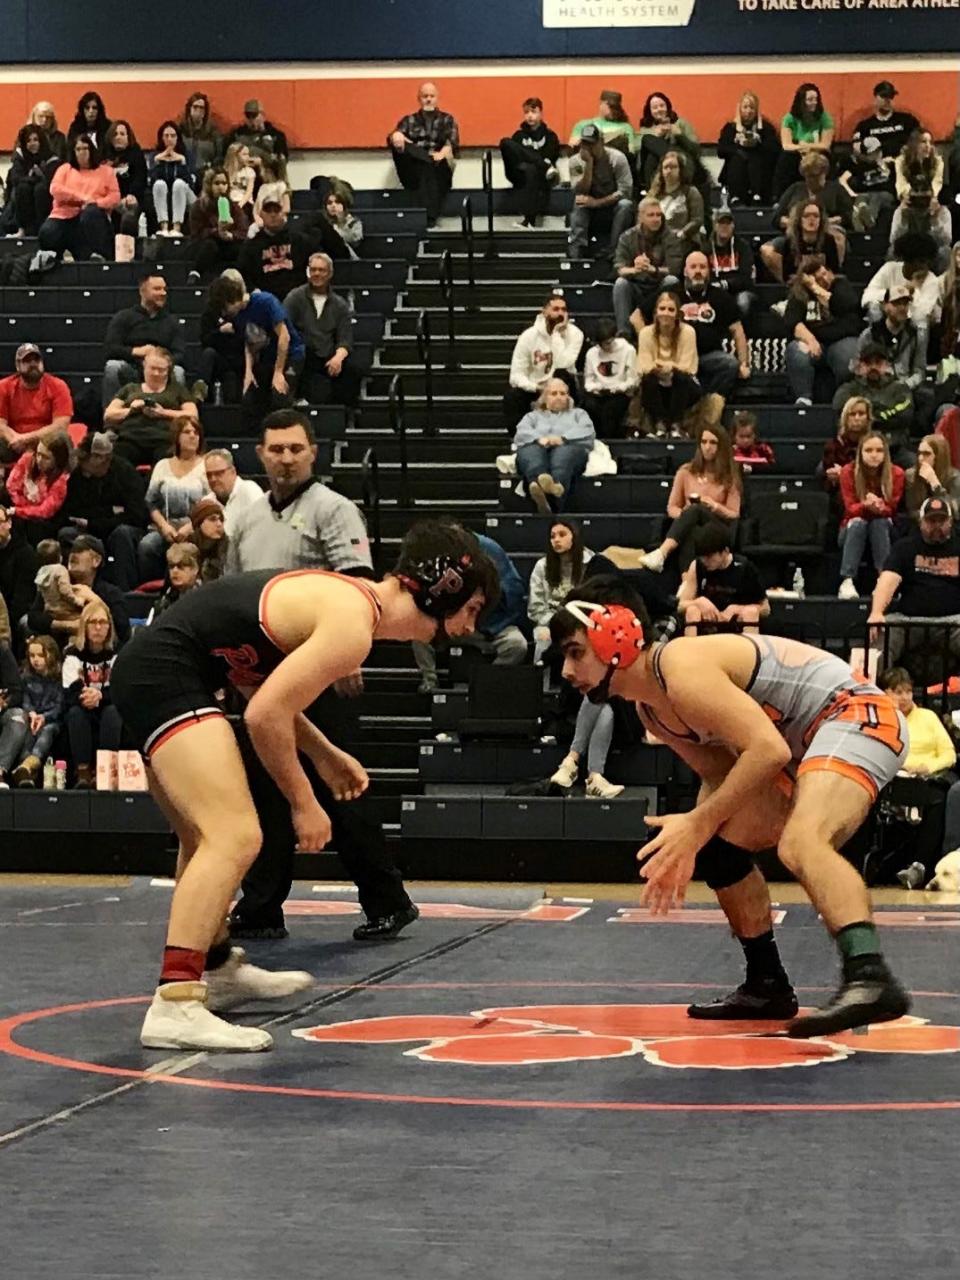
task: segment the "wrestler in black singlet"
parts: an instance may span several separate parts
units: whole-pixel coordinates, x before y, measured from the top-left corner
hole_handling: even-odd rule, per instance
[[[374,626],[380,617],[380,606],[373,592],[361,581],[322,570],[260,570],[229,576],[189,592],[149,627],[141,629],[117,657],[111,677],[112,695],[126,726],[136,739],[141,752],[149,759],[150,753],[175,732],[208,717],[223,714],[216,694],[231,684],[249,689],[263,683],[287,655],[271,636],[263,621],[265,603],[271,584],[285,578],[314,576],[335,577],[363,592],[372,605]]]

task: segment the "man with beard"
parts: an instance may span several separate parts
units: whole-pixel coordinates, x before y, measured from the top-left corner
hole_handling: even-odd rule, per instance
[[[551,292],[534,324],[520,334],[512,353],[508,389],[503,398],[504,424],[511,435],[521,418],[526,414],[551,378],[560,378],[569,385],[572,395],[576,393],[576,365],[584,340],[584,333],[569,317],[566,300],[560,290]]]
[[[871,407],[873,424],[884,433],[889,443],[892,461],[905,468],[913,465],[914,456],[909,446],[910,434],[915,414],[914,396],[910,388],[895,377],[890,359],[884,346],[872,341],[865,341],[853,366],[853,377],[842,384],[834,395],[831,407],[839,414],[851,396],[866,399]]]
[[[551,620],[551,638],[563,654],[563,678],[596,702],[615,695],[634,702],[643,725],[701,776],[701,790],[693,811],[646,818],[654,833],[638,852],[647,906],[657,915],[681,904],[699,858],[699,872],[713,890],[745,952],[747,979],[738,990],[712,1004],[690,1006],[690,1018],[788,1020],[788,1036],[808,1038],[902,1017],[911,1002],[883,960],[865,883],[839,850],[865,820],[880,789],[893,778],[908,753],[905,721],[887,695],[858,679],[842,659],[818,649],[776,636],[712,635],[651,644],[650,620],[642,601],[618,578],[591,578],[575,589]],[[804,887],[835,942],[842,962],[842,981],[836,994],[825,1006],[798,1015],[796,998],[782,965],[772,932],[769,892],[750,852],[772,846]]]
[[[712,283],[709,262],[704,252],[694,251],[687,256],[684,266],[684,287],[681,296],[681,318],[693,327],[696,338],[698,358],[698,378],[706,396],[716,395],[725,403],[739,380],[747,380],[751,375],[750,357],[745,334],[736,301],[730,294]],[[723,341],[730,338],[736,354],[723,349]]]
[[[33,448],[41,437],[51,432],[67,430],[73,414],[73,405],[70,390],[66,382],[46,372],[40,348],[34,343],[23,343],[18,347],[15,357],[16,373],[0,381],[0,461],[15,461],[25,449]]]

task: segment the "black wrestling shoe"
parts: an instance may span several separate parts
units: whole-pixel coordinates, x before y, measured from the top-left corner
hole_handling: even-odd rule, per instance
[[[230,939],[253,940],[279,940],[286,939],[289,934],[282,917],[277,921],[271,923],[245,919],[233,914],[228,921]]]
[[[836,994],[826,1006],[794,1019],[786,1029],[790,1038],[807,1038],[826,1035],[870,1024],[892,1021],[906,1014],[911,1006],[910,997],[888,972],[872,978],[842,983]]]
[[[409,906],[400,911],[385,916],[369,919],[357,927],[353,932],[353,940],[361,942],[377,942],[397,937],[402,930],[417,919],[420,914],[418,907],[411,902]]]
[[[798,1001],[790,982],[768,979],[759,982],[745,983],[732,992],[710,1003],[690,1005],[687,1010],[688,1017],[704,1020],[787,1020],[795,1017],[798,1010]]]

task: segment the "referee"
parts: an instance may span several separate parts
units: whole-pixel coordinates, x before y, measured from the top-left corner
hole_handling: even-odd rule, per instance
[[[297,411],[284,409],[265,417],[257,452],[269,480],[269,491],[241,512],[229,541],[226,573],[272,568],[283,570],[321,568],[367,579],[374,576],[364,519],[353,502],[320,483],[313,474],[318,449],[308,417]],[[371,815],[368,797],[339,803],[306,763],[318,800],[331,818],[334,847],[357,886],[366,921],[353,932],[357,941],[375,941],[394,937],[419,914],[404,888],[401,875],[389,853],[380,824]],[[264,837],[261,853],[243,882],[243,893],[231,916],[230,929],[233,938],[285,938],[283,907],[293,881],[295,838],[288,804],[250,746],[241,727],[240,742]],[[356,716],[348,702],[363,691],[360,670],[322,695],[308,711],[310,719],[335,743]]]

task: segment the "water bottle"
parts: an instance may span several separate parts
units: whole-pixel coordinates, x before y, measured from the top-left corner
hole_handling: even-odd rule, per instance
[[[59,791],[66,791],[67,764],[65,760],[57,760],[55,766],[55,789]]]
[[[804,598],[805,592],[805,586],[803,574],[801,568],[798,566],[795,571],[793,578],[793,590],[798,598]]]
[[[213,405],[218,407],[223,405],[223,400],[222,381],[215,381],[213,387]]]
[[[47,757],[43,770],[43,790],[52,790],[56,789],[56,774],[55,765],[52,757]]]

